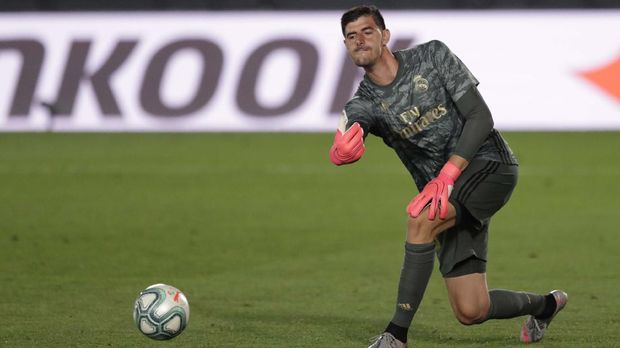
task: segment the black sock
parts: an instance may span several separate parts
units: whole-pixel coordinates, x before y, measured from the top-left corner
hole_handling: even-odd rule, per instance
[[[545,319],[550,317],[555,312],[557,305],[555,298],[552,294],[548,294],[544,296],[545,300],[545,306],[541,314],[537,316],[536,315],[536,319]]]
[[[435,244],[433,242],[425,244],[415,244],[405,243],[405,251],[404,260],[398,287],[397,301],[394,316],[390,321],[401,327],[410,327],[413,318],[421,302],[433,269],[435,253]]]
[[[390,322],[385,330],[385,332],[391,333],[395,338],[404,343],[408,342],[407,341],[408,328],[402,327]]]
[[[537,315],[544,312],[545,304],[545,296],[526,292],[498,289],[489,290],[490,304],[489,312],[486,319],[506,319],[526,315]]]

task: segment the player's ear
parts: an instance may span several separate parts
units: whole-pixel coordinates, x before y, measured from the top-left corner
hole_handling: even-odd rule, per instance
[[[382,31],[382,45],[387,46],[388,43],[390,39],[391,34],[389,30],[387,28]]]

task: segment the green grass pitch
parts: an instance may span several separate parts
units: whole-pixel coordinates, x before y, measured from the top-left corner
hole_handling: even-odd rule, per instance
[[[368,338],[380,332],[391,317],[402,258],[405,229],[405,206],[415,193],[412,181],[397,157],[376,138],[368,137],[366,156],[354,166],[334,167],[326,155],[333,136],[328,134],[1,134],[0,147],[0,347],[367,347]],[[618,222],[620,215],[620,133],[505,133],[521,162],[519,184],[509,204],[497,214],[491,226],[488,274],[489,286],[543,292],[559,287],[570,293],[569,307],[555,320],[540,347],[617,347],[620,343],[620,240]],[[480,326],[463,327],[453,318],[440,275],[436,269],[409,336],[415,347],[518,347],[518,332],[523,318],[488,322]],[[183,289],[189,300],[192,314],[186,332],[169,342],[154,342],[141,335],[132,324],[132,304],[142,288],[161,281]]]

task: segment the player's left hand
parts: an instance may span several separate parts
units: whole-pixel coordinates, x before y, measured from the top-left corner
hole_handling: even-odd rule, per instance
[[[439,218],[444,220],[447,216],[449,203],[448,199],[453,187],[454,183],[461,174],[461,170],[452,162],[448,161],[441,170],[438,176],[430,181],[426,185],[420,193],[414,197],[407,207],[408,214],[412,217],[418,217],[427,205],[430,205],[428,216],[429,220],[434,220],[438,209],[439,209]]]

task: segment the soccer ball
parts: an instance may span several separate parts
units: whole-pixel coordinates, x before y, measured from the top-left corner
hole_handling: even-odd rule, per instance
[[[155,284],[148,287],[140,293],[134,304],[133,318],[136,326],[143,334],[150,338],[157,340],[167,340],[178,336],[186,327],[188,323],[190,311],[188,302],[184,294],[179,290],[172,286],[164,284]]]

